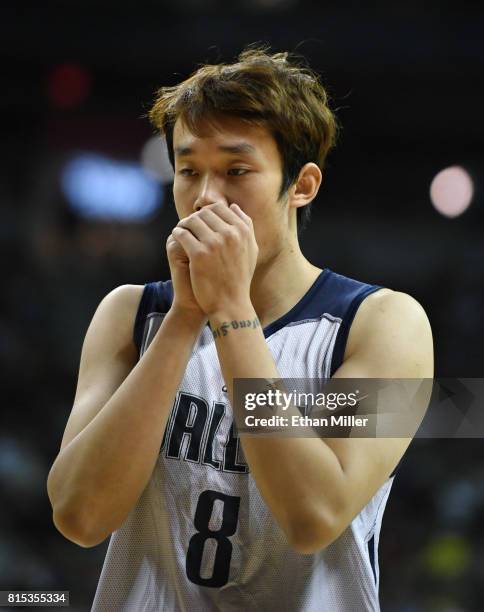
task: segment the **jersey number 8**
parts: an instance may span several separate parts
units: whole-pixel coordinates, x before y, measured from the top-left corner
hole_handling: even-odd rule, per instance
[[[206,490],[200,494],[195,513],[194,524],[198,532],[193,535],[189,543],[186,559],[186,571],[188,579],[196,584],[207,587],[218,588],[226,584],[228,580],[232,553],[232,544],[228,537],[236,532],[240,502],[240,497],[226,495],[212,490]],[[217,543],[212,576],[207,578],[201,576],[201,568],[205,542],[209,539],[214,539]],[[222,522],[219,529],[215,531],[209,528],[209,524],[212,514],[215,500],[221,500],[223,504]]]

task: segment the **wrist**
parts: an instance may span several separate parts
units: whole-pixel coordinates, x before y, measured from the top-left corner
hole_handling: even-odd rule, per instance
[[[223,306],[218,306],[217,309],[207,315],[210,323],[218,323],[226,321],[252,319],[257,318],[257,314],[250,300],[237,303],[233,303]]]
[[[185,326],[196,331],[200,331],[201,329],[206,323],[208,319],[206,315],[200,310],[186,308],[178,305],[175,300],[167,314],[168,317],[178,322],[178,324]]]

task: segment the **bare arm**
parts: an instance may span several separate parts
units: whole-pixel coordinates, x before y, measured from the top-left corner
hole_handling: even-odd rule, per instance
[[[135,317],[143,287],[125,284],[108,294],[100,304],[88,329],[83,347],[76,395],[59,453],[50,471],[47,485],[56,527],[69,539],[83,546],[95,546],[122,524],[144,489],[155,465],[166,423],[175,395],[203,321],[199,316],[187,316],[186,311],[172,307],[143,357],[136,364],[137,354],[132,337]]]

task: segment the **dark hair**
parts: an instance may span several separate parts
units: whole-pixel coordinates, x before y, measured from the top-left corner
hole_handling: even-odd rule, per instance
[[[335,116],[328,106],[328,96],[316,73],[287,52],[270,54],[266,47],[250,46],[239,55],[237,62],[230,64],[202,65],[188,78],[177,85],[161,88],[149,113],[149,117],[154,126],[166,137],[170,162],[174,168],[173,131],[176,120],[181,118],[191,132],[199,136],[200,121],[223,115],[238,117],[252,124],[263,126],[271,132],[277,143],[283,161],[283,178],[279,195],[280,199],[296,180],[303,165],[308,162],[314,162],[323,170],[326,156],[335,143],[338,126]],[[309,206],[304,206],[300,220],[304,226],[310,215]]]

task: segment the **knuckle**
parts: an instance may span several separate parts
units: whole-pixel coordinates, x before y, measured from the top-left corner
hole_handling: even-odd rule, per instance
[[[232,240],[227,231],[224,231],[224,232],[220,234],[221,238],[221,244],[225,246],[230,245],[232,242]]]
[[[197,248],[195,262],[199,264],[204,262],[206,259],[210,259],[211,254],[211,250],[207,245],[203,245]]]
[[[214,236],[213,240],[214,244],[218,247],[222,245],[223,243],[223,237],[221,234],[217,233]]]
[[[197,213],[192,213],[192,214],[179,220],[177,224],[177,227],[179,227],[183,228],[189,225],[190,225],[194,218]]]
[[[212,238],[205,241],[204,247],[207,251],[211,253],[215,251],[218,247],[219,246],[219,242],[216,238]]]

